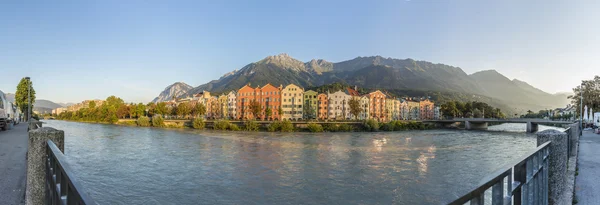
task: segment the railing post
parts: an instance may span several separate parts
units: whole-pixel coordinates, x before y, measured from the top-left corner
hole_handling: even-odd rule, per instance
[[[577,149],[575,148],[578,146],[579,134],[580,133],[579,129],[579,125],[576,123],[570,125],[570,149],[569,156],[576,156]]]
[[[542,169],[547,169],[548,191],[548,204],[552,205],[555,204],[561,204],[560,200],[566,186],[567,163],[568,159],[568,141],[567,133],[554,130],[546,130],[536,133],[538,146],[546,142],[551,141],[549,148],[548,167]]]
[[[55,129],[50,127],[41,127],[43,128],[33,129],[29,131],[27,162],[27,174],[26,199],[26,205],[31,205],[46,204],[46,176],[47,150],[47,140],[52,140],[58,147],[62,151],[64,151],[64,131]]]

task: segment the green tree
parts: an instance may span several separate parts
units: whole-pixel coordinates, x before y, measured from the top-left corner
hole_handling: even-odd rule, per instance
[[[117,113],[116,113],[118,118],[124,118],[129,115],[131,118],[130,112],[130,108],[127,104],[123,104],[117,109]]]
[[[151,103],[146,104],[146,107],[148,110],[147,116],[153,116],[155,114],[156,104],[153,102],[149,102]]]
[[[571,104],[576,107],[576,115],[578,119],[581,114],[581,95],[583,98],[583,105],[594,110],[600,110],[600,76],[596,76],[591,80],[583,80],[581,84],[574,88],[573,89],[573,95],[568,96],[569,99],[571,99]]]
[[[136,115],[137,117],[144,116],[146,108],[146,107],[147,106],[142,103],[138,103],[136,107],[135,108]]]
[[[30,79],[22,78],[18,85],[17,84],[17,89],[15,95],[15,102],[17,106],[24,114],[25,119],[29,119],[28,112],[29,101],[29,97],[28,93],[30,87],[31,89],[30,93],[31,97],[31,110],[33,113],[33,105],[35,104],[36,94],[35,90]]]
[[[204,116],[206,114],[207,110],[205,105],[201,103],[196,103],[193,110],[194,110],[195,114],[194,115],[200,116]]]
[[[96,107],[96,102],[92,100],[92,102],[91,100],[88,104],[89,109],[95,109]]]
[[[280,121],[283,115],[283,110],[281,106],[278,107],[278,113],[279,119]]]
[[[155,109],[156,114],[163,115],[168,114],[168,109],[165,102],[159,102],[156,107],[156,111]]]
[[[255,100],[254,100],[252,101],[251,101],[249,106],[250,110],[256,120],[257,119],[260,117],[261,111],[262,111],[261,106],[259,102]]]
[[[473,117],[477,118],[481,118],[482,117],[482,113],[479,109],[475,108],[473,111]]]
[[[352,97],[349,101],[350,113],[354,116],[355,120],[357,120],[359,115],[360,115],[361,111],[360,103],[359,99]]]
[[[128,110],[129,118],[139,118],[139,116],[137,116],[136,111],[136,105],[133,103],[130,104],[126,106],[128,106]]]
[[[181,103],[177,106],[177,115],[183,117],[185,117],[191,113],[191,107],[189,103],[185,102]]]
[[[269,120],[272,116],[272,112],[271,108],[267,107],[266,106],[265,113],[267,120]]]

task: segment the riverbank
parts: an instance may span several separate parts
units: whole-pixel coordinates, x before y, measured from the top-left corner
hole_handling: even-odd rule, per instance
[[[241,121],[215,120],[203,120],[198,118],[186,120],[175,120],[157,119],[153,120],[149,118],[142,117],[138,119],[119,119],[114,125],[146,127],[168,128],[191,129],[207,129],[216,130],[239,131],[276,132],[368,132],[391,131],[422,130],[432,129],[436,128],[434,124],[419,122],[421,121],[401,121],[379,122],[374,120],[356,121],[331,121],[327,122],[319,121]],[[111,124],[113,123],[81,121],[72,121],[79,122],[105,124]]]

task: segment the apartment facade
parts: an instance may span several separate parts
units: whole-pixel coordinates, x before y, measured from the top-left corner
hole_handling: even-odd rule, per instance
[[[410,119],[410,109],[406,100],[402,99],[401,101],[400,99],[400,115],[401,120],[406,120]]]
[[[294,84],[290,84],[281,90],[282,96],[281,95],[282,100],[281,104],[283,113],[282,119],[293,120],[303,119],[303,101],[304,89]]]
[[[282,87],[276,87],[270,84],[266,84],[266,85],[260,88],[259,95],[259,101],[261,105],[261,113],[260,120],[270,120],[281,119],[281,113],[278,112],[281,106],[281,95]],[[270,111],[270,115],[267,115],[267,107]]]
[[[317,119],[318,113],[318,102],[319,102],[318,98],[318,94],[317,92],[312,90],[309,90],[304,92],[304,119]]]
[[[256,90],[248,85],[244,86],[238,90],[236,98],[236,107],[237,111],[236,112],[237,116],[236,118],[240,120],[255,119],[250,109],[250,102],[256,100]]]
[[[430,120],[434,118],[434,110],[435,106],[433,102],[432,102],[428,99],[424,99],[426,100],[422,100],[419,102],[420,114],[420,119],[423,120]]]
[[[409,100],[407,101],[406,101],[408,105],[409,112],[408,117],[409,120],[418,120],[420,117],[420,110],[419,106],[420,104],[421,103]]]
[[[329,110],[328,117],[329,115],[329,119],[334,119],[341,120],[350,119],[350,111],[349,102],[351,98],[351,96],[345,92],[341,91],[339,91],[332,93],[328,93],[329,107],[328,105]]]
[[[218,113],[219,118],[224,119],[226,119],[228,116],[229,109],[228,108],[228,95],[223,94],[219,96],[217,100],[217,104],[219,112]]]
[[[360,120],[364,120],[369,119],[369,111],[370,103],[369,105],[370,100],[368,96],[364,95],[359,98],[360,99],[361,113],[359,116],[359,117]]]
[[[234,91],[232,91],[227,94],[227,113],[228,119],[236,119],[237,115],[237,105],[236,101],[237,93]]]
[[[319,120],[324,120],[328,119],[328,113],[329,109],[328,102],[328,98],[327,94],[322,93],[317,95],[318,103],[318,116],[317,116]]]
[[[368,94],[369,98],[370,110],[369,112],[371,119],[374,119],[378,121],[386,121],[387,115],[385,112],[386,104],[386,95],[382,92],[378,90]]]
[[[390,120],[401,120],[401,104],[399,99],[393,98],[394,99],[389,99],[392,103],[392,109],[391,113],[392,113]]]

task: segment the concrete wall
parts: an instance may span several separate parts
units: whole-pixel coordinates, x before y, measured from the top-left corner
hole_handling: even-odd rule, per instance
[[[27,160],[27,174],[26,197],[26,205],[32,205],[45,204],[46,194],[45,189],[46,183],[45,179],[46,169],[45,164],[47,160],[46,157],[46,152],[47,140],[52,140],[64,154],[64,131],[55,129],[50,127],[43,127],[38,129],[33,129],[29,131],[29,136]]]
[[[548,163],[549,167],[548,180],[548,186],[549,190],[548,195],[548,201],[550,205],[557,204],[562,204],[560,202],[564,192],[566,185],[567,177],[568,147],[568,142],[567,133],[555,130],[544,130],[536,133],[537,137],[537,144],[538,146],[546,142],[551,141],[549,153]]]

